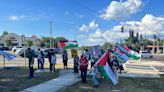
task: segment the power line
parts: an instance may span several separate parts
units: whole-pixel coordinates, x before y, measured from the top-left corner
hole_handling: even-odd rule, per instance
[[[97,15],[98,15],[97,11],[86,6],[80,3],[75,0],[71,0],[75,3],[74,4],[80,5],[79,6],[88,10],[91,12],[96,14]]]

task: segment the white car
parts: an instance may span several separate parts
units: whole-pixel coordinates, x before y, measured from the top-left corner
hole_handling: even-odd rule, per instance
[[[141,58],[145,58],[149,59],[153,58],[153,55],[150,53],[146,51],[142,51],[141,54]]]
[[[22,48],[18,48],[15,52],[16,55],[21,55],[19,54],[24,53],[24,49]]]
[[[14,46],[12,49],[13,52],[17,52],[15,51],[19,49],[23,47]]]

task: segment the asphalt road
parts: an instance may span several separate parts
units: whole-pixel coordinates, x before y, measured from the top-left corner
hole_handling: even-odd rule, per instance
[[[159,61],[164,62],[164,55],[160,54],[162,55],[158,55],[157,54],[153,55],[153,58],[151,59],[143,59],[141,60],[150,61]]]
[[[16,58],[10,61],[6,61],[5,64],[7,66],[25,66],[25,59],[23,57],[17,56]],[[57,64],[63,64],[63,62],[61,54],[57,54],[56,57],[57,55]],[[73,59],[69,54],[68,59],[68,64],[73,64]],[[0,56],[0,67],[3,67],[4,66],[4,62],[2,61],[4,61],[2,56]],[[48,58],[45,58],[45,63],[48,64],[49,64]],[[28,58],[26,58],[26,66],[28,63]],[[37,58],[35,58],[35,62],[33,63],[37,64]]]
[[[25,64],[25,59],[19,56],[16,56],[18,57],[10,61],[6,61],[6,66],[15,66],[13,65],[20,66],[24,66]],[[164,62],[164,55],[153,55],[153,58],[151,59],[141,59],[144,61],[159,61]],[[57,54],[56,57],[57,55],[57,64],[63,64],[63,62],[61,54]],[[73,64],[73,58],[72,58],[70,53],[68,53],[68,58],[69,56],[68,63],[69,64]],[[3,58],[4,57],[0,56],[0,67],[2,67],[4,65]],[[48,64],[49,64],[48,60],[49,59],[45,58],[45,63]],[[28,64],[28,60],[26,57],[26,66]],[[35,64],[37,64],[37,60],[35,57]]]

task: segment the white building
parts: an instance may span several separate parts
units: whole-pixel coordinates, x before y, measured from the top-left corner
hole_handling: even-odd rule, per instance
[[[17,34],[13,33],[8,33],[10,34],[6,35],[5,36],[0,38],[0,46],[6,46],[6,45],[5,41],[8,40],[12,41],[11,42],[11,46],[22,46],[23,44],[23,37]],[[28,40],[33,40],[31,41],[35,40],[31,38],[33,37],[25,37],[25,42]]]

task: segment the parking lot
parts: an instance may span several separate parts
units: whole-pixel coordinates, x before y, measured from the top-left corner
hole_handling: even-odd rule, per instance
[[[25,58],[20,56],[17,56],[17,57],[10,61],[6,61],[5,64],[5,66],[26,66],[24,65],[28,66],[28,59],[27,57],[25,62]],[[63,64],[62,57],[62,55],[60,54],[56,54],[57,58],[57,64],[61,64],[59,65]],[[71,65],[73,64],[73,57],[72,59],[71,54],[68,54],[68,64]],[[4,65],[4,61],[2,56],[0,56],[0,67],[3,67]],[[45,66],[48,67],[49,63],[48,58],[45,58]],[[34,66],[37,66],[37,58],[35,58],[35,62]]]

